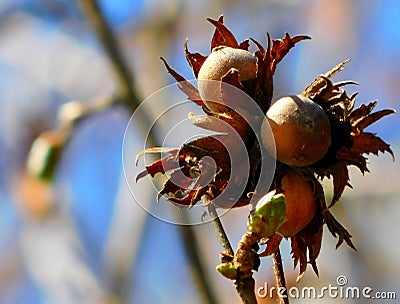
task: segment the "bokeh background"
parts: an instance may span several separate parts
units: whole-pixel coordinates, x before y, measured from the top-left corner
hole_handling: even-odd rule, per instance
[[[52,185],[28,176],[25,172],[26,160],[32,142],[42,132],[57,127],[57,114],[60,106],[72,100],[90,106],[114,95],[116,88],[112,66],[77,1],[55,0],[2,0],[0,4],[0,303],[207,303],[207,291],[198,284],[198,273],[183,245],[185,239],[179,226],[163,222],[149,215],[134,201],[124,180],[121,159],[123,135],[131,113],[121,106],[116,106],[92,115],[77,125],[63,151]],[[400,2],[395,0],[279,1],[245,1],[209,0],[202,1],[156,0],[100,0],[100,4],[117,35],[119,44],[133,75],[138,94],[143,98],[173,81],[158,58],[164,56],[173,67],[188,79],[193,77],[184,57],[183,42],[189,36],[189,50],[207,54],[213,27],[204,18],[225,15],[225,22],[240,41],[251,37],[265,44],[267,31],[274,38],[283,37],[284,33],[309,35],[314,39],[300,44],[279,64],[275,78],[275,98],[299,92],[318,75],[347,58],[353,59],[336,80],[353,79],[362,85],[348,89],[359,91],[358,103],[379,99],[378,109],[387,108],[399,109],[400,91]],[[335,284],[338,275],[346,275],[349,286],[369,286],[375,291],[395,291],[400,298],[400,244],[399,163],[386,154],[379,157],[370,156],[370,172],[363,176],[356,170],[351,171],[352,190],[348,188],[332,212],[352,233],[358,253],[343,245],[335,251],[336,240],[326,230],[318,263],[320,272],[318,279],[309,268],[301,283],[294,283],[298,269],[293,270],[289,242],[284,242],[281,248],[289,286],[312,286],[321,287]],[[193,226],[208,288],[216,303],[240,303],[232,283],[215,272],[221,250],[210,224]],[[393,114],[368,129],[379,134],[390,144],[396,156],[400,155],[399,117]],[[231,242],[235,245],[245,230],[247,208],[230,212],[222,218]],[[274,284],[271,260],[267,256],[256,276],[257,287]],[[294,303],[365,303],[363,299],[325,299],[319,300],[290,300]],[[149,180],[143,180],[142,189],[155,204],[155,192]],[[139,131],[130,139],[143,146],[143,135]],[[374,299],[368,303],[397,303],[398,299],[382,301]]]

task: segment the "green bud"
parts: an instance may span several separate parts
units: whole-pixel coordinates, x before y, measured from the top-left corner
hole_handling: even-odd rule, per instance
[[[266,238],[272,236],[286,220],[287,220],[285,216],[286,212],[286,203],[285,198],[283,194],[276,194],[275,191],[271,191],[259,200],[254,211],[250,216],[247,226],[248,226],[248,231],[253,233],[262,238]]]
[[[226,262],[227,263],[223,263],[216,266],[216,270],[225,277],[231,280],[236,280],[237,278],[238,272],[236,268],[234,267],[232,263]]]

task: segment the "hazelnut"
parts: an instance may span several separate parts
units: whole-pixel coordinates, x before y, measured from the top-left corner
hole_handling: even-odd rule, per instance
[[[257,72],[257,58],[251,53],[246,50],[222,46],[214,49],[204,62],[198,74],[198,86],[201,98],[209,109],[216,112],[219,112],[221,108],[219,103],[222,103],[221,92],[221,81],[224,76],[233,71],[238,71],[239,81],[244,81],[256,78]]]
[[[301,95],[283,97],[274,103],[267,112],[264,124],[269,123],[273,136],[263,131],[269,128],[262,127],[262,140],[264,145],[269,152],[274,156],[276,150],[276,158],[281,162],[293,166],[307,166],[315,163],[324,157],[331,143],[331,126],[328,118],[322,107],[308,98]]]

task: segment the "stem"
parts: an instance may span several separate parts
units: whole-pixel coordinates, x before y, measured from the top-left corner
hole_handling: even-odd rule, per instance
[[[272,254],[273,266],[275,276],[277,291],[278,289],[279,303],[282,304],[289,304],[289,300],[287,292],[286,282],[283,267],[282,260],[279,248],[279,246],[276,252]]]

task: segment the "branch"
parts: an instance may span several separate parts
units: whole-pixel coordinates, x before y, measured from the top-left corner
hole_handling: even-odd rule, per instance
[[[237,292],[241,299],[244,304],[257,304],[257,301],[255,293],[255,281],[253,277],[247,277],[247,278],[235,280],[235,284]]]

